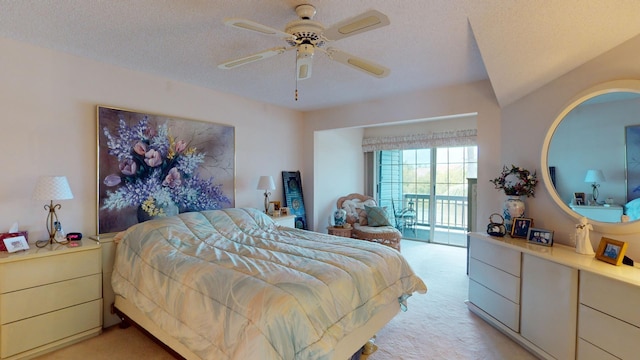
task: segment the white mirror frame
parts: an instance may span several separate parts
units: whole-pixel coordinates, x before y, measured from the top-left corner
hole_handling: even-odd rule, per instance
[[[544,139],[541,154],[541,171],[545,187],[555,203],[565,212],[576,219],[583,217],[572,210],[559,196],[551,181],[548,164],[548,153],[551,140],[559,124],[570,111],[587,100],[600,95],[617,92],[631,92],[640,93],[640,80],[618,80],[600,84],[590,88],[580,93],[570,101],[558,115],[550,127]],[[610,223],[595,221],[590,218],[590,222],[596,232],[620,235],[640,232],[640,220],[626,223]]]

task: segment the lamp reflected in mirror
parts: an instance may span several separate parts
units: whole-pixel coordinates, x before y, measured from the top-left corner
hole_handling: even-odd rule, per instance
[[[602,170],[598,169],[591,169],[587,171],[584,182],[591,183],[592,189],[592,198],[594,204],[599,204],[597,200],[599,195],[599,191],[600,183],[607,181]]]

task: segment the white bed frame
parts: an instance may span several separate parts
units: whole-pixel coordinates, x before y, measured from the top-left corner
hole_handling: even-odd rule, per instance
[[[333,359],[338,360],[348,360],[355,353],[400,311],[399,301],[395,300],[388,304],[379,312],[366,323],[342,339],[336,346]],[[119,295],[115,295],[115,305],[116,311],[121,313],[151,334],[157,339],[184,358],[188,360],[192,360],[200,359],[198,356],[181,343],[159,327],[134,305],[129,301]]]

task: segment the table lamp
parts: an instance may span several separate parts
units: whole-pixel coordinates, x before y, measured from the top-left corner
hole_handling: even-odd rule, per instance
[[[43,176],[39,178],[34,191],[33,198],[37,200],[47,200],[51,202],[44,205],[44,209],[48,211],[46,225],[49,236],[48,245],[58,241],[55,240],[56,228],[54,223],[58,221],[56,210],[61,208],[60,204],[54,204],[53,200],[61,200],[72,199],[73,197],[71,190],[66,177],[64,176]]]
[[[601,185],[597,182],[605,182],[606,180],[602,170],[598,169],[593,169],[587,171],[584,181],[588,183],[592,183],[593,192],[592,194],[594,203],[597,203],[597,199],[599,195],[598,187]]]
[[[260,176],[257,188],[259,190],[263,190],[265,191],[264,196],[265,196],[264,205],[265,209],[265,213],[268,211],[269,197],[272,194],[268,191],[270,190],[274,190],[275,188],[275,184],[272,176]]]

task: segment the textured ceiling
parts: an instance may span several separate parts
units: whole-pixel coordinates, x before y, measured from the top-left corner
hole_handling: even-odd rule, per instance
[[[293,109],[310,110],[385,97],[398,94],[489,79],[500,104],[504,106],[578,66],[640,33],[640,1],[566,0],[351,0],[347,1],[293,0],[28,0],[15,1],[3,0],[0,4],[0,36],[97,60]],[[388,26],[333,42],[331,46],[390,67],[392,73],[384,79],[374,78],[330,60],[322,53],[315,54],[312,78],[298,82],[299,100],[294,101],[295,77],[295,52],[292,51],[230,70],[217,69],[217,63],[285,44],[280,39],[231,28],[222,24],[225,17],[242,17],[283,31],[287,22],[297,19],[294,7],[304,3],[312,3],[317,9],[315,20],[327,27],[339,21],[374,8],[386,14],[392,23]]]

